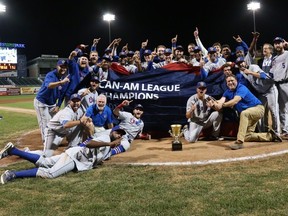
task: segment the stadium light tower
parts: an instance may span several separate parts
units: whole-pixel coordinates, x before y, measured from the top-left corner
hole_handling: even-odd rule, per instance
[[[111,43],[111,35],[110,22],[115,20],[115,15],[113,14],[108,13],[103,15],[103,20],[108,22],[109,28],[109,43]]]
[[[1,2],[0,5],[0,13],[2,13],[6,12],[6,5],[2,4]]]
[[[256,32],[256,26],[255,15],[255,11],[259,9],[260,9],[260,4],[259,2],[255,2],[254,1],[250,2],[248,5],[247,3],[247,8],[248,10],[252,10],[253,14],[253,20],[254,28],[254,32]]]

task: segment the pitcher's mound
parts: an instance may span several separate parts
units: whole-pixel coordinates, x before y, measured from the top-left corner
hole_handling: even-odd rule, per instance
[[[182,150],[176,151],[172,151],[172,137],[159,139],[143,140],[138,139],[134,140],[130,148],[127,152],[113,156],[110,160],[104,162],[108,164],[137,164],[144,165],[148,164],[153,165],[181,165],[217,163],[261,158],[288,153],[288,141],[286,140],[281,143],[277,142],[248,142],[244,143],[244,148],[239,150],[230,150],[229,145],[233,143],[233,140],[215,141],[199,141],[195,143],[187,143],[184,139],[180,139],[182,143]],[[41,150],[43,146],[40,139],[40,134],[39,130],[35,130],[23,135],[15,144],[19,148],[29,147],[32,150]],[[6,163],[10,163],[20,160],[13,156],[4,159],[0,161],[0,166]],[[65,150],[65,144],[58,149],[56,153],[59,153]]]

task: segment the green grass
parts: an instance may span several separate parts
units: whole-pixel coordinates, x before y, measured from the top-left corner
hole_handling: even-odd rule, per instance
[[[172,216],[176,215],[225,216],[237,215],[246,216],[276,216],[288,214],[288,168],[287,164],[288,154],[280,156],[250,161],[218,164],[201,166],[146,166],[114,165],[106,163],[96,169],[85,172],[77,173],[72,172],[55,179],[44,179],[36,178],[18,179],[5,185],[0,185],[0,215],[57,215],[64,216],[72,215],[135,216]],[[0,121],[1,145],[7,136],[15,140],[19,135],[30,128],[34,129],[38,127],[35,116],[18,114],[0,111],[5,117]],[[0,174],[7,169],[18,170],[31,168],[35,166],[25,160],[19,163],[12,164],[7,167],[0,167]],[[2,130],[5,130],[5,135],[2,135]]]
[[[20,96],[0,96],[0,106],[11,107],[23,108],[28,109],[34,109],[33,102],[35,95],[22,95]],[[20,101],[17,101],[18,100]],[[3,102],[4,101],[6,102]]]
[[[31,130],[39,128],[38,125],[37,121],[36,116],[32,115],[26,115],[22,113],[15,113],[17,112],[12,113],[8,111],[6,111],[0,110],[0,115],[4,117],[0,120],[0,142],[2,145],[0,145],[2,147],[3,145],[9,141],[18,137],[22,134]]]

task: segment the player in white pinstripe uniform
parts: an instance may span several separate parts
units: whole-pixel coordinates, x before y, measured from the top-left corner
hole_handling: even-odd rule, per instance
[[[121,111],[120,111],[124,106],[128,106],[132,101],[125,100],[113,110],[113,113],[117,116],[120,121],[119,126],[125,130],[126,134],[127,135],[124,135],[120,145],[113,149],[111,154],[113,155],[125,152],[129,149],[131,144],[136,137],[142,133],[144,127],[144,123],[141,119],[142,116],[144,112],[143,110],[143,106],[141,104],[137,104],[134,108],[133,110],[133,114],[129,112]]]
[[[219,138],[221,122],[222,122],[222,113],[214,110],[209,104],[209,100],[213,99],[208,95],[206,95],[207,87],[205,82],[198,82],[196,88],[197,86],[197,93],[193,95],[187,100],[186,111],[186,117],[188,120],[189,128],[184,127],[184,137],[188,142],[193,143],[198,140],[199,136],[203,129],[211,127],[213,128],[210,140],[217,140],[221,138]]]
[[[257,64],[252,64],[248,65],[244,57],[238,57],[235,62],[239,68],[240,71],[244,77],[248,80],[252,87],[256,90],[258,99],[259,99],[265,107],[266,102],[268,107],[271,112],[272,120],[272,127],[275,132],[280,136],[280,131],[279,108],[277,99],[278,97],[278,92],[270,73],[265,73]],[[259,124],[259,132],[268,132],[268,120],[265,126],[265,122],[261,121],[257,124]],[[268,117],[268,111],[267,113],[267,119]]]
[[[216,48],[213,47],[209,47],[208,50],[208,56],[206,56],[210,59],[205,63],[200,63],[201,71],[201,78],[203,79],[207,78],[208,75],[214,71],[215,71],[219,70],[222,66],[223,65],[226,63],[226,59],[217,56],[217,52]]]
[[[31,153],[26,152],[18,149],[12,143],[8,143],[0,152],[0,159],[4,158],[10,155],[15,155],[27,160],[36,165],[36,168],[26,170],[14,171],[6,170],[1,176],[1,183],[4,184],[17,178],[39,177],[44,178],[54,178],[72,171],[85,171],[90,170],[101,164],[105,160],[109,158],[111,154],[111,147],[114,147],[120,144],[121,138],[126,132],[118,126],[116,126],[111,130],[109,135],[104,134],[99,137],[91,139],[87,139],[86,141],[75,147],[71,147],[61,154],[50,157],[46,157]]]
[[[276,54],[272,59],[272,66],[270,71],[273,75],[273,78],[276,84],[276,86],[278,90],[278,99],[280,115],[281,130],[281,137],[287,139],[288,137],[288,84],[288,51],[284,50],[284,46],[288,44],[286,43],[284,39],[280,37],[277,37],[273,40],[274,44],[274,49],[276,53]]]
[[[68,143],[69,147],[76,146],[83,141],[84,131],[90,132],[92,134],[86,134],[89,136],[93,134],[90,131],[86,124],[89,121],[92,125],[92,120],[84,116],[85,111],[81,104],[81,97],[77,94],[72,94],[69,103],[65,108],[61,110],[48,122],[45,135],[44,150],[44,155],[49,156],[53,156],[54,150],[58,148],[65,136]]]
[[[172,63],[172,57],[173,59],[172,50],[170,48],[166,48],[164,52],[164,61],[161,61],[152,65],[153,69],[160,68],[170,63]]]
[[[90,87],[88,88],[84,88],[79,90],[78,93],[81,97],[81,103],[85,109],[85,111],[86,111],[88,107],[94,104],[95,104],[96,100],[98,96],[98,94],[97,90],[99,86],[99,78],[96,76],[92,76],[90,82]]]

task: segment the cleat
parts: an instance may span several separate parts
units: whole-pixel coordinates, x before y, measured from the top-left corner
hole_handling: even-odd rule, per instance
[[[145,134],[141,133],[143,134],[140,134],[138,138],[144,140],[150,140],[151,139],[151,135],[147,133]]]
[[[2,159],[8,156],[9,155],[9,151],[13,148],[15,147],[13,143],[9,142],[10,143],[7,143],[5,147],[0,151],[0,159]]]
[[[282,139],[271,127],[268,132],[269,133],[272,135],[272,141],[275,142],[282,142]]]
[[[188,130],[188,128],[189,130],[188,125],[184,125],[183,128],[183,130]]]
[[[4,184],[5,184],[9,181],[11,181],[15,179],[16,177],[15,173],[11,171],[7,170],[1,175],[1,183]]]
[[[288,140],[288,133],[282,133],[281,136],[282,140]]]
[[[25,152],[30,152],[30,148],[28,147],[26,147],[22,150]]]
[[[218,141],[223,141],[224,139],[224,137],[218,137]]]
[[[243,146],[243,142],[241,141],[235,141],[235,143],[229,146],[231,149],[232,150],[236,150],[241,149],[245,146]]]

